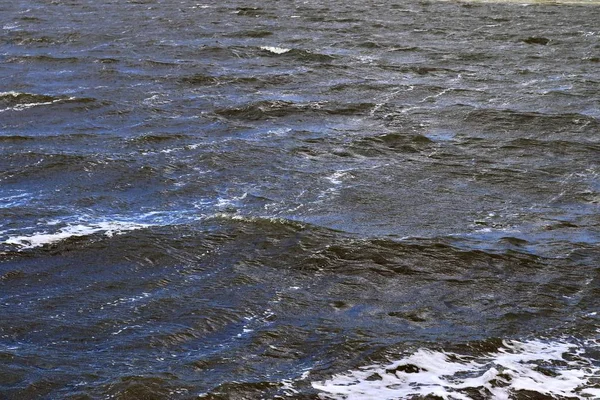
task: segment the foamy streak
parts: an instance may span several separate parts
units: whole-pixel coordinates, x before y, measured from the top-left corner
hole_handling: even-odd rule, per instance
[[[17,236],[11,237],[3,243],[18,246],[22,249],[26,249],[38,247],[48,244],[55,243],[73,237],[80,237],[102,232],[107,236],[111,236],[134,230],[146,228],[148,224],[135,223],[131,222],[109,221],[86,225],[82,224],[67,226],[54,233],[35,233],[31,235]]]
[[[409,356],[386,366],[376,365],[366,367],[333,377],[326,382],[314,382],[312,387],[323,392],[319,397],[327,399],[362,400],[370,399],[389,400],[431,395],[447,399],[471,400],[465,389],[477,390],[486,398],[492,398],[496,400],[508,400],[514,391],[525,390],[532,391],[549,396],[561,396],[580,399],[600,398],[600,389],[592,388],[591,378],[600,378],[600,368],[594,365],[591,360],[583,356],[583,350],[574,344],[563,342],[546,342],[535,340],[526,342],[508,341],[497,352],[476,358],[462,355],[421,349]],[[540,372],[540,367],[551,371],[550,375]],[[565,354],[569,355],[567,360]]]
[[[50,105],[64,100],[66,99],[61,98],[57,98],[49,101],[42,101],[30,103],[18,104],[11,107],[8,107],[4,109],[0,109],[0,113],[12,110],[13,111],[22,111],[33,107],[45,105]],[[0,92],[0,99],[6,97],[11,97],[16,98],[22,95],[27,95],[27,93],[23,93],[12,91],[7,92]],[[66,100],[74,100],[75,98],[71,97]]]

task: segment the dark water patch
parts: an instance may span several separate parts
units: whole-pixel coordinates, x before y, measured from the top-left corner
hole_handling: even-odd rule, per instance
[[[45,35],[41,35],[36,32],[22,31],[18,31],[10,34],[4,38],[4,41],[9,44],[19,46],[23,46],[44,47],[50,45],[61,45],[78,42],[81,38],[81,34],[76,32],[58,34],[53,36]]]
[[[192,310],[178,316],[177,320],[177,324],[171,327],[163,327],[160,334],[151,333],[152,336],[148,338],[148,346],[152,347],[171,348],[195,348],[202,347],[203,343],[211,336],[217,335],[217,340],[221,337],[223,332],[230,330],[236,334],[244,323],[244,312],[229,310],[226,308],[218,307],[207,314],[205,309],[201,312]],[[183,307],[174,298],[169,298],[148,303],[148,307],[157,309],[156,318],[167,319],[167,316],[160,316],[159,313],[164,312],[170,308],[175,307],[180,310]]]
[[[437,147],[433,141],[425,136],[419,134],[394,132],[396,133],[373,134],[348,140],[339,141],[332,138],[314,138],[303,140],[304,145],[294,147],[292,151],[295,153],[308,155],[312,157],[320,157],[328,155],[334,155],[339,157],[360,159],[366,157],[393,157],[402,154],[408,155],[431,151]]]
[[[294,77],[290,75],[256,76],[235,76],[223,75],[217,76],[202,74],[201,73],[181,78],[179,81],[183,84],[191,86],[216,86],[220,85],[237,86],[244,86],[256,88],[261,88],[273,86],[282,85],[293,82]]]
[[[425,75],[439,72],[446,73],[451,72],[453,73],[458,72],[450,69],[437,67],[427,66],[416,66],[412,67],[406,67],[405,71],[417,73],[419,75]]]
[[[393,71],[399,73],[409,73],[414,74],[417,76],[425,76],[429,75],[434,76],[449,76],[447,75],[455,76],[461,73],[466,73],[470,72],[466,69],[455,69],[451,68],[432,65],[400,65],[393,63],[386,63],[381,65],[381,69],[388,71]]]
[[[364,156],[374,156],[382,154],[386,152],[397,152],[416,153],[430,148],[433,142],[425,136],[399,133],[388,133],[390,134],[376,135],[361,139],[353,142],[349,147],[351,151]]]
[[[328,86],[328,90],[333,92],[350,91],[366,91],[379,92],[392,91],[397,88],[397,87],[388,83],[364,79],[356,80],[351,80],[345,81],[343,82],[335,81]]]
[[[107,133],[101,140],[93,133],[74,133],[50,134],[47,132],[32,132],[25,135],[10,135],[0,136],[0,143],[5,143],[7,146],[2,149],[1,153],[7,157],[15,160],[19,158],[15,153],[23,150],[35,153],[42,152],[46,154],[75,152],[78,147],[83,143],[90,145],[96,145],[100,143],[107,145],[114,145],[118,140],[113,136]],[[92,128],[87,131],[94,131]]]
[[[27,157],[6,157],[2,166],[3,170],[1,176],[6,184],[18,184],[33,188],[43,183],[66,194],[72,194],[69,204],[88,201],[90,192],[94,192],[96,196],[91,198],[108,201],[107,206],[120,208],[133,201],[145,201],[151,193],[154,197],[167,188],[172,181],[169,175],[176,173],[182,165],[153,166],[149,163],[140,163],[123,158],[105,159],[92,155],[87,156],[63,154],[32,154]],[[101,191],[95,190],[103,187]],[[135,186],[130,182],[136,182]],[[113,195],[108,194],[113,191]]]
[[[196,48],[197,57],[208,57],[215,60],[228,60],[237,58],[248,59],[253,57],[254,53],[252,48],[243,46],[231,46],[227,47],[219,46],[204,45],[197,49]]]
[[[241,382],[222,384],[208,393],[202,395],[198,398],[209,400],[222,400],[229,399],[233,397],[246,398],[251,399],[266,396],[276,396],[280,388],[281,384],[265,381],[267,382]]]
[[[249,104],[243,107],[217,110],[216,113],[221,116],[227,118],[254,121],[286,117],[294,115],[301,115],[306,116],[323,114],[328,115],[354,115],[360,113],[364,113],[374,107],[374,104],[369,103],[347,104],[309,103],[296,103],[288,101],[260,101],[260,102]]]
[[[8,63],[37,63],[60,64],[72,64],[84,61],[76,57],[56,57],[49,55],[27,55],[23,56],[10,57],[5,61]]]
[[[100,58],[95,61],[95,62],[103,64],[115,64],[120,62],[122,60],[120,60],[116,58]]]
[[[236,32],[226,35],[230,37],[249,38],[263,38],[268,37],[273,35],[273,31],[266,29],[255,29],[251,30],[248,30]]]
[[[144,134],[140,136],[130,139],[130,142],[137,143],[160,143],[174,141],[189,140],[190,136],[182,134],[175,134],[163,133],[165,134],[157,133],[147,133],[149,134]]]
[[[213,76],[202,74],[195,74],[188,77],[181,78],[181,83],[197,86],[214,85],[220,82],[218,78]]]
[[[0,281],[5,282],[14,280],[25,279],[27,278],[27,276],[24,272],[17,270],[13,270],[15,271],[10,271],[6,272],[1,275],[0,276]]]
[[[171,398],[184,398],[189,396],[194,393],[193,386],[183,384],[174,375],[167,373],[162,374],[135,375],[126,376],[104,385],[97,391],[97,395],[119,398],[125,400],[143,399],[154,400],[159,400]]]
[[[104,105],[93,98],[79,97],[73,97],[62,95],[57,96],[18,92],[5,92],[0,94],[0,112],[4,113],[9,112],[21,113],[26,110],[33,110],[41,106],[48,107],[59,105],[66,105],[74,111],[78,111],[85,110],[89,107],[98,107]]]
[[[179,67],[181,63],[169,61],[156,60],[152,59],[147,59],[149,60],[144,60],[143,63],[148,65],[152,67],[161,67],[172,68]]]
[[[532,156],[536,154],[536,150],[540,150],[547,152],[554,153],[558,155],[573,155],[579,153],[583,153],[600,151],[600,144],[593,142],[576,141],[556,140],[550,140],[526,138],[519,138],[510,141],[501,146],[502,149],[513,152],[522,153],[524,157],[528,155]]]
[[[357,44],[358,47],[361,47],[371,49],[381,48],[383,46],[378,43],[373,41],[365,41],[367,42],[362,42]]]
[[[547,38],[543,37],[531,37],[527,38],[522,40],[522,41],[527,44],[542,45],[544,46],[550,43],[551,40]]]
[[[10,136],[0,136],[0,142],[11,143],[16,143],[34,140],[36,139],[33,137],[17,135],[12,135]]]
[[[53,96],[37,94],[26,93],[16,92],[6,92],[0,94],[0,106],[5,107],[13,107],[19,105],[42,103],[49,103],[61,100],[62,98]]]
[[[260,7],[238,7],[235,9],[235,13],[240,16],[253,17],[259,17],[267,15],[269,15],[269,13],[262,8]]]
[[[550,133],[569,132],[577,133],[584,132],[590,132],[598,128],[600,124],[596,118],[581,114],[549,114],[537,112],[524,112],[512,110],[484,109],[480,109],[467,112],[464,120],[469,123],[473,123],[481,129],[488,131],[537,132],[541,130],[546,134]]]

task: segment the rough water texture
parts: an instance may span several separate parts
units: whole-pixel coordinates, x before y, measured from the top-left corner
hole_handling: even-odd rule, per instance
[[[596,2],[339,1],[181,1],[2,0],[0,8],[0,398],[13,399],[529,399],[600,399],[600,164],[600,5]]]

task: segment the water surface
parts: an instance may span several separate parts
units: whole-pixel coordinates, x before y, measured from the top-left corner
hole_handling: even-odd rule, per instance
[[[11,399],[272,399],[590,399],[599,397],[600,191],[600,10],[597,3],[386,1],[225,1],[217,3],[151,0],[129,1],[0,1],[0,361],[0,397]]]

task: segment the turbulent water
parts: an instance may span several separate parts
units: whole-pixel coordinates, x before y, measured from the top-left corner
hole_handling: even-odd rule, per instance
[[[590,1],[551,3],[432,1],[230,0],[200,3],[184,0],[44,0],[0,1],[0,398],[5,399],[537,399],[600,399],[600,88],[600,4]]]

